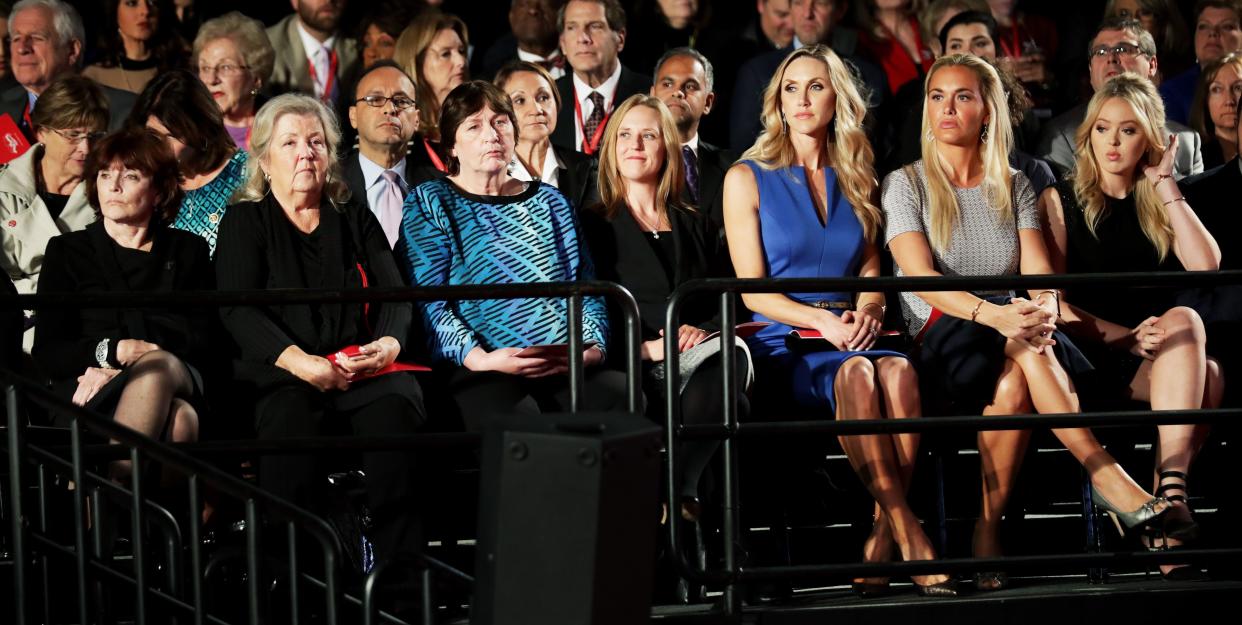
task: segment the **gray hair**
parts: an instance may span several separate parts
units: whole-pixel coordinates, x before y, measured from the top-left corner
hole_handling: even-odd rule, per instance
[[[224,39],[230,40],[239,50],[247,67],[265,86],[271,76],[274,66],[275,52],[262,23],[237,11],[208,20],[201,25],[193,43],[192,60],[197,63],[200,54],[207,45],[217,40]]]
[[[10,19],[21,11],[34,8],[42,8],[48,10],[52,15],[54,28],[60,45],[65,45],[75,40],[85,45],[85,30],[81,17],[75,8],[62,0],[21,0],[12,7],[9,13]]]
[[[1094,42],[1099,33],[1108,30],[1122,31],[1134,36],[1142,53],[1156,59],[1158,51],[1154,38],[1143,26],[1142,22],[1136,19],[1111,17],[1105,19],[1096,30],[1089,43],[1088,54],[1088,60],[1094,53]]]
[[[677,47],[667,51],[659,58],[654,67],[653,76],[653,80],[658,79],[659,71],[663,64],[673,57],[682,56],[690,57],[700,63],[704,69],[706,85],[705,86],[707,92],[712,94],[714,87],[714,68],[710,61],[699,51],[690,47]]]
[[[262,162],[267,160],[273,132],[279,119],[287,115],[316,117],[323,127],[328,153],[328,164],[323,193],[335,206],[346,202],[350,196],[336,152],[341,142],[341,134],[336,115],[321,101],[313,97],[296,93],[287,93],[272,98],[258,110],[253,123],[250,140],[250,155],[246,167],[246,182],[239,188],[234,196],[234,201],[259,201],[271,190],[260,166]]]

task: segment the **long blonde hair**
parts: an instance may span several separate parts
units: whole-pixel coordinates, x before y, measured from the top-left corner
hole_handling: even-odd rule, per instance
[[[660,116],[661,140],[665,152],[656,198],[657,213],[665,215],[669,208],[691,209],[681,200],[685,185],[680,143],[680,135],[673,117],[665,104],[658,98],[643,94],[634,94],[620,104],[611,116],[606,128],[599,154],[598,185],[601,200],[596,209],[610,219],[626,207],[626,181],[619,172],[616,151],[620,126],[628,112],[637,107],[644,106],[655,110]]]
[[[1165,259],[1171,247],[1174,234],[1167,212],[1158,198],[1154,186],[1142,171],[1144,166],[1158,163],[1163,155],[1166,118],[1162,99],[1150,81],[1136,74],[1126,73],[1110,78],[1095,94],[1088,105],[1087,112],[1076,134],[1076,161],[1072,177],[1075,196],[1083,211],[1086,225],[1093,236],[1098,236],[1096,229],[1107,212],[1105,195],[1100,187],[1100,171],[1090,142],[1091,132],[1105,103],[1114,98],[1122,100],[1133,110],[1147,143],[1146,158],[1139,161],[1133,174],[1133,190],[1139,223],[1145,235],[1157,251],[1161,262]]]
[[[874,241],[882,225],[882,214],[875,200],[877,184],[874,163],[874,153],[862,124],[868,109],[865,89],[859,86],[852,70],[838,55],[825,45],[815,45],[796,50],[786,57],[774,74],[763,95],[762,121],[764,129],[753,146],[742,155],[742,160],[752,160],[765,169],[778,169],[794,166],[796,155],[781,108],[780,91],[786,69],[796,60],[803,57],[817,59],[827,67],[831,85],[836,97],[835,111],[828,128],[828,155],[840,181],[839,187],[850,204],[863,229],[866,241]]]
[[[929,71],[925,82],[924,93],[922,130],[923,138],[921,152],[926,180],[930,233],[929,239],[933,249],[940,250],[947,248],[960,218],[960,208],[944,164],[940,158],[932,130],[932,117],[928,98],[931,82],[937,72],[945,67],[963,67],[972,71],[978,78],[980,93],[988,112],[988,119],[979,142],[979,149],[983,167],[982,191],[989,205],[1008,219],[1013,219],[1012,184],[1009,162],[1009,154],[1014,140],[1006,96],[1000,77],[994,67],[979,57],[972,55],[948,55],[938,59]]]

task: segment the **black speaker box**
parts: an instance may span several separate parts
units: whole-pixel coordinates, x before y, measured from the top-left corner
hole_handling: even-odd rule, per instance
[[[475,589],[471,621],[472,625],[630,625],[649,622],[659,507],[658,494],[661,429],[646,418],[622,413],[581,413],[577,414],[509,415],[493,420],[483,441]]]

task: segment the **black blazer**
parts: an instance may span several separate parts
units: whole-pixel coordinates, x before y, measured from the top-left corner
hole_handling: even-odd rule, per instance
[[[582,228],[594,262],[597,279],[616,282],[631,290],[638,301],[641,316],[643,341],[657,338],[664,322],[666,298],[645,298],[644,293],[666,288],[670,291],[683,282],[693,279],[724,276],[728,257],[718,230],[702,212],[671,208],[669,215],[674,254],[673,263],[673,282],[669,284],[663,268],[644,233],[627,210],[620,210],[610,221],[595,209],[582,212]],[[718,328],[718,297],[693,298],[682,311],[681,322],[708,330]],[[611,327],[618,338],[624,334],[624,324],[619,312],[610,302]]]
[[[558,123],[551,135],[551,142],[555,145],[575,151],[580,151],[580,146],[575,144],[577,118],[575,104],[573,73],[571,71],[556,81],[556,86],[561,96],[562,103],[558,115]],[[623,101],[634,94],[648,93],[652,85],[651,77],[632,71],[622,65],[614,100],[611,104],[611,109],[615,109]]]
[[[572,206],[579,211],[594,204],[599,201],[598,182],[598,160],[582,153],[553,144],[551,147],[556,156],[567,167],[559,173],[557,188],[569,199]]]
[[[10,87],[0,95],[0,113],[8,114],[22,131],[31,144],[36,142],[34,131],[25,122],[23,113],[28,101],[28,97],[26,89],[19,84]],[[136,94],[102,85],[98,85],[108,99],[109,111],[109,130],[115,130],[121,127],[125,122],[136,101]]]
[[[209,308],[177,309],[137,308],[133,309],[49,308],[39,311],[33,355],[42,370],[54,380],[75,379],[88,367],[99,367],[94,350],[101,340],[139,339],[154,343],[200,369],[214,359],[211,337],[213,311]],[[102,222],[95,222],[84,229],[56,236],[47,243],[38,291],[47,293],[82,292],[133,292],[125,281],[114,251],[116,244],[107,234]],[[206,241],[196,234],[160,227],[154,231],[151,253],[153,260],[162,259],[164,269],[157,292],[210,290],[215,287]]]
[[[321,267],[317,281],[311,283],[304,277],[297,232],[271,194],[256,202],[244,202],[230,207],[221,221],[215,259],[217,281],[221,290],[261,290],[297,288],[328,289],[362,288],[363,272],[370,287],[401,287],[405,285],[379,223],[370,210],[353,201],[336,208],[326,203],[320,208],[320,223],[317,229]],[[295,305],[267,307],[243,306],[222,308],[220,314],[226,328],[238,345],[242,362],[237,365],[237,377],[260,386],[296,379],[273,364],[288,346],[295,344],[309,354],[329,354],[349,345],[365,343],[381,336],[393,336],[405,348],[413,305],[404,302],[369,305],[351,304]]]
[[[422,183],[432,179],[443,177],[445,174],[436,169],[424,147],[421,138],[416,135],[413,142],[413,148],[406,154],[404,178],[409,189],[413,189]],[[343,169],[345,182],[351,193],[351,199],[356,201],[361,205],[367,205],[366,187],[359,159],[359,149],[354,149],[343,158],[341,164]]]
[[[1235,240],[1242,226],[1242,217],[1239,213],[1237,198],[1242,186],[1242,173],[1239,156],[1231,160],[1213,169],[1185,179],[1179,186],[1188,203],[1218,242],[1222,253],[1221,270],[1242,269],[1242,249]]]
[[[700,140],[698,154],[699,178],[699,196],[698,207],[722,233],[724,228],[723,215],[723,195],[722,191],[724,178],[728,170],[736,160],[736,153]]]

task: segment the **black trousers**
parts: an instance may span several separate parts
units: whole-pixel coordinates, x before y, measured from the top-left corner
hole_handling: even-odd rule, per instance
[[[568,376],[557,375],[540,378],[530,378],[491,371],[475,372],[460,366],[449,374],[449,390],[459,410],[466,429],[473,432],[483,431],[491,418],[496,415],[517,413],[536,414],[568,411],[570,400],[570,385]],[[584,371],[584,384],[581,395],[580,409],[596,411],[623,411],[627,409],[625,372],[592,366]]]
[[[410,384],[417,392],[417,383],[411,374],[398,373],[373,380],[343,392],[323,393],[307,384],[281,386],[259,399],[256,408],[256,429],[259,440],[320,436],[330,432],[344,432],[362,436],[396,436],[412,434],[425,419],[420,393],[415,392],[416,401],[411,401],[408,387],[400,394],[386,391],[393,383]],[[421,527],[416,510],[413,452],[400,450],[366,452],[362,455],[363,469],[367,477],[367,501],[373,524],[370,536],[378,560],[421,553]],[[259,484],[274,494],[299,504],[316,507],[325,486],[326,477],[314,455],[286,454],[264,455],[259,464]],[[409,378],[386,380],[394,375]]]

